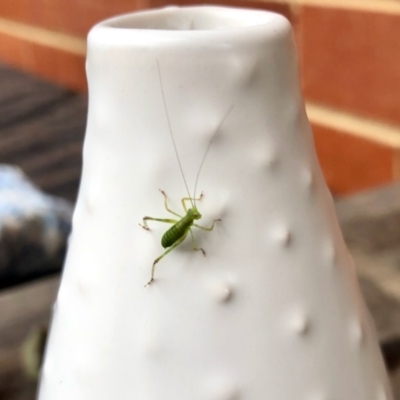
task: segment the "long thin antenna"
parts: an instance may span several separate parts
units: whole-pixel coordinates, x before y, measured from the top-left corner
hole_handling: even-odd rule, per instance
[[[164,106],[168,123],[170,135],[172,140],[175,152],[179,166],[189,198],[192,205],[193,208],[194,206],[189,190],[182,166],[179,156],[176,144],[172,130],[169,116],[166,102],[162,79],[161,72],[158,59],[157,60],[157,64],[159,76],[160,84],[162,95]]]
[[[221,121],[214,133],[210,141],[209,142],[201,162],[200,165],[196,178],[194,190],[194,203],[196,200],[196,193],[199,176],[201,171],[207,155],[212,143],[221,127],[229,115],[232,110],[234,106],[232,105],[227,112]]]

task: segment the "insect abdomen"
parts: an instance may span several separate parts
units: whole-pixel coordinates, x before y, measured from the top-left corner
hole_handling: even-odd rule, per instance
[[[171,246],[179,239],[186,234],[188,230],[193,223],[193,219],[187,215],[173,225],[171,228],[166,231],[162,237],[161,243],[164,248],[167,248]]]

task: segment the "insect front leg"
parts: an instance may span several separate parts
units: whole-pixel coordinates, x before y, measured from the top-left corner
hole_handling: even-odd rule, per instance
[[[159,189],[162,194],[163,194],[164,198],[164,205],[167,211],[181,218],[182,218],[182,216],[172,210],[168,207],[167,195],[166,194],[163,190]]]
[[[155,268],[157,263],[164,257],[174,249],[180,244],[183,242],[187,235],[187,231],[182,237],[177,240],[174,244],[165,251],[162,255],[155,259],[155,260],[153,263],[151,274],[151,278],[147,284],[146,283],[145,287],[151,284],[154,280]]]
[[[191,236],[193,247],[194,250],[197,251],[201,251],[203,254],[204,257],[206,254],[206,253],[203,248],[199,248],[197,247],[195,242],[193,233],[191,229],[189,231]]]
[[[195,201],[199,201],[201,200],[203,196],[203,191],[198,198],[192,198],[188,197],[182,198],[181,202],[185,212],[186,214],[188,210],[187,209],[186,202],[188,201],[190,202]]]
[[[174,219],[162,219],[145,216],[143,219],[143,226],[142,224],[138,224],[144,229],[149,231],[150,229],[147,222],[148,220],[161,222],[165,223],[174,224],[178,221]]]

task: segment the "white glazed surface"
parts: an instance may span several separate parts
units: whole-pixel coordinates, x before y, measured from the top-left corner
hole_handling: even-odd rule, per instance
[[[290,25],[283,17],[267,12],[215,7],[192,7],[157,10],[115,18],[95,26],[89,35],[87,69],[89,84],[89,111],[84,153],[83,176],[73,222],[73,231],[59,294],[56,302],[39,395],[39,400],[380,400],[391,399],[374,329],[361,296],[352,263],[336,220],[333,204],[319,168],[299,86],[297,58]],[[171,208],[182,213],[180,199],[187,195],[170,138],[156,62],[160,65],[168,113],[187,180],[192,194],[196,175],[207,145],[229,108],[234,106],[214,140],[200,175],[199,188],[205,196],[198,204],[202,225],[209,225],[214,218],[222,218],[211,233],[194,229],[196,241],[208,254],[192,251],[190,238],[158,263],[154,283],[145,288],[154,259],[162,253],[161,236],[170,225],[150,221],[150,233],[138,226],[144,216],[172,218],[165,210],[160,188],[169,196]]]

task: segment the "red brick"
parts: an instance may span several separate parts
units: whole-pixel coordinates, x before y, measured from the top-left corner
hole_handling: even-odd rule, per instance
[[[0,33],[0,56],[1,60],[8,64],[19,68],[28,71],[32,68],[33,53],[29,44],[15,37]]]
[[[318,102],[358,114],[400,124],[400,15],[383,14],[351,10],[316,7],[303,7],[300,14],[300,38],[301,44],[303,85],[307,99]]]
[[[0,2],[0,16],[4,18],[8,18],[13,20],[20,21],[32,22],[32,19],[34,19],[35,9],[35,2],[31,0],[14,0],[10,1],[4,0]],[[40,0],[37,1],[40,2]]]
[[[393,150],[393,180],[396,181],[400,181],[400,148],[399,150],[398,148]]]
[[[44,78],[76,91],[83,92],[87,90],[86,86],[85,63],[85,57],[80,55],[73,54],[65,51],[36,44],[31,44],[34,52],[34,61],[33,72],[38,75]]]
[[[212,5],[230,6],[234,7],[255,8],[260,9],[267,10],[279,13],[285,16],[289,19],[293,18],[292,17],[291,6],[284,4],[278,4],[274,2],[271,2],[259,0],[212,0],[207,2],[207,4]],[[154,8],[167,6],[171,4],[168,0],[141,0],[144,1],[143,5],[147,8]],[[179,0],[175,2],[174,1],[174,5],[182,6],[187,5],[199,5],[199,2],[195,0]]]
[[[348,194],[383,184],[388,183],[393,181],[393,149],[363,138],[346,134],[327,128],[317,125],[313,126],[315,144],[319,160],[321,166],[328,185],[334,194]]]
[[[15,67],[37,75],[53,82],[77,91],[86,92],[85,58],[84,56],[74,54],[61,50],[37,44],[24,40],[3,34],[0,34],[0,60]]]

